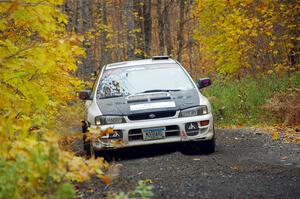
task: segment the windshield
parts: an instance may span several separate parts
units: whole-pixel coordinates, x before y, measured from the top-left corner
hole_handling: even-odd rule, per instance
[[[105,70],[101,78],[97,92],[97,98],[105,98],[122,96],[135,94],[140,93],[155,92],[166,91],[167,92],[193,89],[194,87],[191,81],[183,70],[179,65],[175,64],[159,64],[151,65],[137,66],[118,68],[113,69]]]

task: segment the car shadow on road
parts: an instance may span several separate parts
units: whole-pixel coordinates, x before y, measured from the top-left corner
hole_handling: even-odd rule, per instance
[[[137,159],[153,157],[157,156],[161,156],[172,153],[178,151],[179,146],[176,144],[169,144],[167,145],[160,145],[144,146],[134,147],[119,149],[115,151],[110,151],[109,154],[112,159],[116,161],[125,160]]]
[[[147,158],[161,156],[177,152],[179,152],[184,155],[204,155],[207,153],[200,151],[195,151],[194,149],[187,145],[177,144],[175,144],[171,143],[173,144],[158,145],[144,146],[134,147],[119,149],[115,151],[111,151],[106,155],[109,155],[110,160],[108,161],[120,161],[136,159]]]

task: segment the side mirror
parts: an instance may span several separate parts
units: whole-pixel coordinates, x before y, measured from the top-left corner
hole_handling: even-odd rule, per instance
[[[90,96],[92,92],[90,91],[92,90],[83,90],[79,92],[78,95],[81,100],[86,100],[90,99]]]
[[[211,85],[211,81],[210,78],[200,78],[198,81],[198,85],[197,85],[199,89],[202,89],[203,88]]]

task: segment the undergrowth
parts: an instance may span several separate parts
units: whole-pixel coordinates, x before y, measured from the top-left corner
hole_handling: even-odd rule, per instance
[[[202,93],[210,99],[213,109],[214,118],[218,126],[239,125],[245,125],[268,124],[266,125],[280,124],[297,125],[297,120],[287,118],[298,116],[295,113],[299,104],[296,96],[299,95],[300,77],[299,73],[295,73],[289,76],[288,75],[280,76],[270,76],[255,78],[246,78],[238,80],[215,80],[212,86],[202,90]],[[281,110],[288,110],[289,110],[284,112]]]
[[[137,199],[135,198],[146,199],[151,198],[153,195],[152,188],[154,187],[150,185],[146,185],[143,181],[139,181],[138,184],[135,189],[131,192],[126,193],[122,192],[119,193],[111,197],[114,199]]]

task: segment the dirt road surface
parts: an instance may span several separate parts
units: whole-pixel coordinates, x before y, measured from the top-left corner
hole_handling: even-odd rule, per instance
[[[271,135],[248,129],[241,129],[237,130],[217,130],[217,149],[215,153],[209,155],[205,154],[192,154],[187,145],[186,147],[172,145],[163,147],[159,146],[147,148],[140,148],[128,150],[124,150],[116,154],[117,161],[112,164],[122,164],[119,175],[113,180],[113,184],[107,187],[98,180],[93,179],[88,183],[82,184],[78,186],[78,198],[105,198],[109,192],[118,192],[122,191],[126,192],[133,190],[139,180],[145,180],[153,186],[154,198],[255,198],[276,198],[281,199],[288,198],[295,199],[300,198],[300,147],[299,143],[283,143],[280,139],[276,141],[272,140]]]

